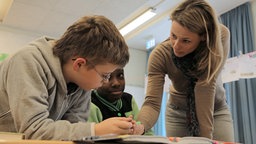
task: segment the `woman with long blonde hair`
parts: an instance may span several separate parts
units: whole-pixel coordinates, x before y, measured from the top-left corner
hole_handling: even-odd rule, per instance
[[[230,34],[228,29],[223,25],[219,23],[213,8],[204,0],[186,0],[175,8],[170,17],[172,22],[170,37],[155,48],[150,55],[148,63],[148,80],[146,98],[138,117],[144,127],[144,130],[147,130],[153,126],[157,120],[159,115],[161,105],[165,75],[167,74],[172,83],[170,90],[170,96],[166,110],[166,130],[167,136],[183,137],[186,136],[199,136],[222,141],[234,141],[233,130],[233,123],[230,111],[226,102],[225,92],[221,78],[221,72],[229,51],[230,43]],[[142,133],[138,128],[137,130]]]

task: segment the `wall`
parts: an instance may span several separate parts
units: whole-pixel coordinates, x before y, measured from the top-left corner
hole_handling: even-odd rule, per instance
[[[0,25],[0,53],[6,53],[11,54],[22,48],[22,46],[26,44],[34,39],[38,37],[38,35],[34,33],[31,33],[20,30],[15,29],[3,26]]]
[[[134,97],[139,107],[141,107],[142,103],[144,102],[145,92],[144,88],[145,84],[145,78],[147,59],[147,55],[146,51],[143,51],[134,49],[130,49],[130,58],[129,63],[125,66],[124,71],[125,69],[126,87],[125,91],[131,93]]]
[[[144,83],[146,70],[146,66],[147,62],[146,63],[147,58],[147,54],[146,51],[144,51],[133,49],[129,49],[130,54],[130,58],[129,62],[125,67],[125,74],[127,78],[126,81],[127,84],[134,86],[144,87]]]
[[[141,108],[142,105],[144,101],[145,96],[145,92],[144,87],[140,87],[128,85],[126,85],[125,91],[130,93],[135,99],[137,103],[139,108]]]

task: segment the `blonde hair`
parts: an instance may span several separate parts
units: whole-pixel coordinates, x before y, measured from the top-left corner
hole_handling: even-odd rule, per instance
[[[175,21],[187,28],[192,32],[199,34],[200,36],[204,36],[206,39],[206,41],[200,43],[204,43],[204,44],[207,48],[200,52],[201,54],[197,70],[200,71],[205,71],[208,73],[204,73],[204,75],[200,82],[205,83],[209,83],[219,72],[221,68],[223,61],[223,47],[221,43],[221,36],[218,19],[216,14],[213,8],[204,0],[185,0],[185,1],[177,6],[172,13],[170,17],[172,21]]]

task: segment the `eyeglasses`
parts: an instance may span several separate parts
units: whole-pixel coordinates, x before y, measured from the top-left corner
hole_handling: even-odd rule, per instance
[[[101,77],[103,81],[108,81],[111,76],[111,73],[106,74],[102,74],[99,72],[98,71],[95,67],[96,66],[92,65],[93,67],[93,68],[97,74]],[[87,61],[88,63],[88,60]]]
[[[111,76],[111,73],[103,74],[102,74],[96,69],[94,64],[87,59],[87,63],[92,66],[92,67],[97,74],[102,78],[102,81],[108,81]],[[72,59],[73,61],[77,59]]]

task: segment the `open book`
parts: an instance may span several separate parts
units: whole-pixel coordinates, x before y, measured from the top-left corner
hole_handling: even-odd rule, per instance
[[[119,143],[137,143],[152,144],[156,144],[154,143],[161,144],[171,144],[171,143],[167,137],[159,136],[140,135],[121,135],[109,134],[111,135],[97,136],[92,136],[84,137],[78,140],[74,140],[75,142],[79,142],[79,143],[83,142],[88,143],[100,143],[104,142]]]

